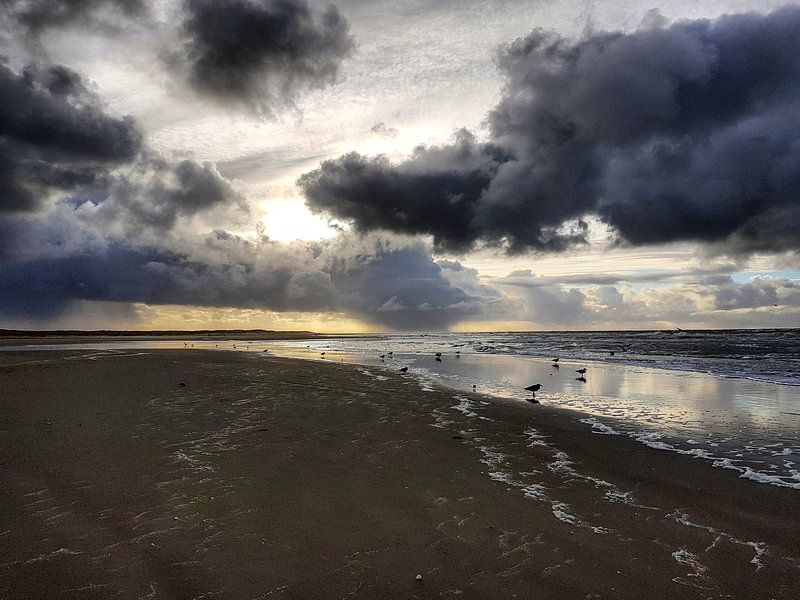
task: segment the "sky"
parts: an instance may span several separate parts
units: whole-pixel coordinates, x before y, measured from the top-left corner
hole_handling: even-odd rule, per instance
[[[257,328],[335,332],[780,327],[800,325],[800,5],[766,1],[342,0],[335,4],[302,0],[2,0],[0,15],[0,328],[152,329]]]

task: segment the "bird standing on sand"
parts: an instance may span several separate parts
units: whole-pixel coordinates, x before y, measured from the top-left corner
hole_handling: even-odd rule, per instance
[[[539,403],[535,398],[535,393],[543,386],[540,384],[535,384],[528,386],[524,389],[531,392],[532,396],[529,400],[531,402],[535,404],[539,404]]]
[[[559,362],[560,358],[556,357],[556,358],[551,359],[553,363],[557,364]]]
[[[535,392],[542,388],[541,384],[532,384],[534,385],[527,386],[524,390],[530,391],[532,395],[531,397],[528,401],[535,404],[539,404],[539,401],[535,399]]]
[[[323,351],[322,353],[321,351],[321,356],[322,356],[324,357],[326,353]]]
[[[442,353],[440,352],[436,352],[435,355],[437,357],[441,357],[442,355]]]
[[[405,373],[408,371],[408,367],[402,367],[401,369],[400,367],[400,372]]]
[[[587,372],[587,370],[586,368],[582,368],[574,371],[578,373],[582,376]]]

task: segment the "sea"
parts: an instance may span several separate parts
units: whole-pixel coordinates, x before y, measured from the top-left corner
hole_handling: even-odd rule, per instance
[[[458,391],[472,391],[527,403],[533,412],[543,405],[571,411],[595,435],[628,436],[655,451],[676,452],[708,463],[710,467],[728,469],[753,482],[800,490],[800,329],[747,330],[438,333],[342,336],[289,341],[217,340],[130,340],[6,348],[10,350],[78,350],[102,352],[164,348],[209,349],[352,363],[373,376],[406,368],[405,376],[417,379],[423,391],[437,384]],[[536,383],[541,385],[535,396],[539,406],[530,402],[534,397],[523,388]]]

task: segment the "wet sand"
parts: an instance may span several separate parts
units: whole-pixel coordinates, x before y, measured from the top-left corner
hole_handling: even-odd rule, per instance
[[[425,392],[417,379],[355,366],[220,351],[4,352],[0,366],[0,441],[0,598],[562,598],[800,598],[800,496],[797,491],[758,484],[686,456],[651,450],[626,437],[594,435],[578,413],[440,389]]]

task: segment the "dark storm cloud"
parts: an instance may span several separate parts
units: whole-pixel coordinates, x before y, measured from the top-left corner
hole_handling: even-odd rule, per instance
[[[340,218],[352,220],[359,230],[385,229],[404,234],[432,234],[437,245],[445,249],[465,250],[480,232],[473,231],[471,223],[483,190],[495,175],[499,164],[509,159],[504,151],[496,146],[478,144],[470,133],[462,131],[457,134],[455,143],[449,146],[431,148],[419,147],[408,162],[393,166],[385,157],[367,158],[355,153],[322,163],[320,169],[303,175],[298,182],[307,197],[309,207],[315,212],[326,211]]]
[[[430,234],[443,249],[466,249],[478,243],[501,244],[513,251],[529,248],[558,250],[586,238],[581,216],[596,215],[611,226],[625,243],[642,244],[690,240],[715,244],[732,252],[798,250],[800,241],[800,104],[800,8],[790,6],[767,15],[741,14],[710,20],[682,21],[666,27],[651,18],[651,26],[631,33],[595,33],[574,42],[539,30],[508,45],[497,60],[507,79],[502,99],[489,115],[490,144],[464,143],[462,138],[448,147],[420,149],[406,162],[391,165],[385,158],[366,158],[353,154],[326,163],[300,179],[310,207],[353,222],[359,228]]]
[[[331,278],[342,308],[371,322],[399,330],[442,330],[465,318],[497,313],[504,299],[496,289],[480,283],[477,272],[456,262],[433,260],[428,250],[420,244],[392,248],[377,244],[366,252],[343,262],[336,258],[330,263]]]
[[[104,112],[98,100],[85,87],[79,75],[63,66],[32,67],[16,72],[4,64],[0,64],[0,105],[4,106],[0,114],[0,212],[36,209],[42,199],[55,191],[69,191],[101,185],[107,180],[109,168],[133,160],[142,147],[142,137],[131,120],[112,117]]]
[[[220,207],[247,212],[246,201],[217,170],[214,166],[208,163],[202,164],[189,160],[171,162],[157,156],[138,161],[128,172],[118,174],[108,189],[108,195],[99,202],[97,218],[105,220],[122,221],[129,227],[143,226],[158,229],[171,229],[179,216],[190,216]]]
[[[36,35],[48,28],[76,25],[110,24],[108,19],[120,16],[129,18],[143,16],[147,11],[147,4],[145,0],[3,0],[0,4],[0,14],[9,24],[25,28],[27,32]]]
[[[185,40],[179,55],[173,62],[188,66],[190,83],[198,92],[221,101],[243,104],[268,114],[278,106],[291,105],[301,91],[310,88],[321,88],[336,81],[340,62],[352,52],[354,45],[347,22],[332,4],[321,12],[313,11],[304,0],[234,0],[220,3],[212,0],[186,0]]]
[[[44,208],[49,203],[67,201],[77,207],[87,203],[95,206],[94,218],[106,224],[114,221],[118,227],[168,229],[173,227],[178,217],[190,216],[222,206],[246,210],[245,202],[211,164],[201,165],[191,160],[169,161],[146,149],[142,135],[131,119],[111,117],[104,110],[98,98],[89,91],[79,75],[63,66],[29,67],[17,72],[0,63],[0,103],[5,108],[0,115],[0,213],[23,212]]]

